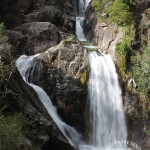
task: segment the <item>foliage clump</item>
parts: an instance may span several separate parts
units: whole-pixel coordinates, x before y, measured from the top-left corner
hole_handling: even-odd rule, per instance
[[[102,9],[101,7],[100,2],[99,0],[93,0],[92,2],[92,6],[97,13],[98,17],[101,13]]]
[[[102,13],[106,13],[109,11],[107,10],[110,4],[111,4],[110,0],[93,0],[92,2],[92,6],[93,8],[96,12],[98,17],[100,17]]]
[[[22,123],[23,115],[21,114],[16,114],[9,116],[3,116],[1,113],[0,116],[0,149],[3,150],[15,150],[17,149],[17,145],[20,137],[22,136]]]
[[[148,118],[148,114],[150,111],[150,58],[150,47],[146,47],[148,48],[144,48],[144,50],[137,52],[135,56],[132,56],[132,66],[133,64],[132,71],[133,77],[137,85],[137,90],[140,97],[140,104],[143,109],[142,115],[144,119],[146,119]]]
[[[126,70],[127,58],[128,52],[129,54],[132,48],[132,43],[134,40],[135,36],[135,32],[134,25],[132,25],[128,26],[122,27],[123,33],[123,38],[120,44],[119,42],[116,47],[116,49],[118,56],[118,65],[119,71],[121,75],[122,79],[126,79],[126,72],[125,74]]]
[[[146,48],[144,48],[146,49],[140,52],[142,53],[137,53],[135,54],[137,55],[132,58],[133,68],[132,67],[133,71],[133,76],[138,86],[138,90],[139,92],[144,94],[148,94],[149,91],[150,93],[150,47]]]
[[[117,23],[119,25],[128,25],[132,23],[133,23],[134,19],[133,13],[129,4],[131,3],[126,3],[126,1],[122,0],[115,0],[111,6],[109,8],[109,17],[110,21]]]
[[[7,37],[3,34],[4,32],[4,26],[1,22],[0,24],[0,92],[1,90],[0,97],[1,99],[5,97],[6,93],[7,95],[9,91],[7,87],[8,82],[15,67],[15,63],[13,57],[11,53],[11,46],[8,42]]]

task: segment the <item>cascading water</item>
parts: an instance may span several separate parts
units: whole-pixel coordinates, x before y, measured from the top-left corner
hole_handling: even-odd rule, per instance
[[[17,67],[21,75],[28,85],[29,85],[34,89],[38,96],[41,102],[45,107],[47,111],[59,128],[64,135],[68,140],[72,146],[74,146],[80,150],[126,150],[126,143],[118,143],[111,148],[107,148],[111,143],[123,140],[126,140],[127,135],[124,116],[123,110],[122,106],[121,91],[119,87],[117,76],[114,64],[109,55],[105,55],[101,56],[94,52],[90,52],[89,56],[90,68],[89,89],[90,111],[91,125],[90,142],[87,144],[81,140],[81,136],[76,130],[65,123],[61,120],[57,113],[56,109],[53,105],[50,99],[44,90],[38,86],[34,85],[33,83],[29,83],[28,79],[30,75],[31,76],[35,66],[36,60],[39,54],[34,56],[29,56],[23,55],[16,60]]]
[[[84,34],[83,27],[82,28],[84,19],[83,17],[76,17],[76,34],[80,42],[81,41],[87,41]]]
[[[45,107],[47,111],[59,128],[64,135],[68,140],[71,145],[77,147],[82,143],[81,137],[79,133],[73,128],[62,121],[58,115],[57,112],[56,108],[53,105],[50,99],[44,90],[40,87],[33,84],[31,80],[31,83],[30,84],[28,79],[30,75],[31,77],[35,66],[36,61],[36,57],[40,54],[36,54],[38,55],[30,56],[23,55],[18,58],[16,62],[16,65],[22,77],[28,85],[29,85],[34,89],[38,96],[41,102]]]
[[[84,34],[84,30],[83,26],[84,20],[85,19],[84,16],[84,12],[85,10],[88,6],[91,0],[79,0],[79,11],[78,9],[79,13],[78,11],[79,16],[76,17],[76,34],[79,40],[80,41],[84,41],[82,42],[86,41],[87,41],[87,40]]]
[[[96,52],[91,52],[89,55],[90,70],[89,85],[89,97],[90,103],[91,125],[91,144],[97,150],[103,150],[105,149],[112,143],[123,140],[126,141],[127,135],[125,120],[124,115],[123,108],[122,104],[121,91],[119,87],[118,79],[116,71],[115,66],[110,56],[108,55],[99,56]],[[111,149],[124,150],[127,148],[125,143],[121,142],[117,144],[114,144],[111,148]]]

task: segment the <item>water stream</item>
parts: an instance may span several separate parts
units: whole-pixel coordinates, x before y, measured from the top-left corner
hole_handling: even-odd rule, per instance
[[[84,13],[89,4],[91,0],[79,0],[79,8],[78,12],[79,16],[76,17],[76,34],[79,40],[79,41],[83,41],[83,42],[87,41],[87,40],[84,34],[84,21],[85,17],[84,19]]]

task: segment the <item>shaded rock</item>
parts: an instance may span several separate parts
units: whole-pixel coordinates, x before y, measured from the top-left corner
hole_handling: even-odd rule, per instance
[[[61,11],[62,12],[68,16],[68,17],[71,16],[75,16],[76,8],[76,1],[72,0],[52,0],[54,1],[49,0],[45,0],[47,6],[48,5],[52,6],[50,5],[57,6]]]
[[[32,42],[29,36],[28,35],[24,35],[20,32],[11,30],[8,30],[4,33],[8,36],[8,40],[9,42],[12,46],[12,48],[13,52],[12,52],[16,58],[19,54],[19,56],[22,54],[34,54],[34,47]]]
[[[10,29],[11,29],[20,25],[24,23],[25,21],[25,19],[24,14],[28,13],[33,8],[34,4],[35,1],[33,0],[28,0],[24,1],[20,0],[4,0],[6,1],[1,1],[0,6],[0,20],[4,22],[5,22],[6,27]]]
[[[138,118],[139,112],[139,99],[138,95],[134,93],[129,93],[127,91],[124,97],[124,106],[125,112],[128,118],[135,120],[135,118]]]
[[[74,32],[75,30],[75,18],[73,17],[68,17],[61,12],[57,7],[51,6],[45,6],[43,9],[37,12],[30,13],[27,15],[26,16],[26,21],[31,22],[50,22],[54,24],[58,27],[63,31]]]
[[[23,35],[28,37],[29,40],[30,38],[30,42],[32,46],[30,46],[34,49],[34,53],[38,53],[43,51],[47,49],[49,47],[56,45],[59,41],[59,34],[58,30],[56,26],[48,22],[28,22],[30,23],[26,23],[16,28],[15,30],[22,33]],[[32,40],[32,44],[31,42]]]
[[[28,121],[25,122],[26,126],[24,133],[27,138],[36,143],[33,144],[39,144],[44,145],[48,140],[49,142],[49,138],[53,138],[58,139],[57,142],[60,141],[60,143],[66,143],[63,145],[67,145],[69,146],[68,142],[57,126],[53,121],[47,112],[45,108],[41,103],[35,91],[26,83],[23,80],[17,71],[13,73],[9,81],[9,88],[12,89],[15,94],[19,96],[16,97],[16,105],[27,115]],[[23,147],[26,142],[24,140],[23,145],[21,144]]]

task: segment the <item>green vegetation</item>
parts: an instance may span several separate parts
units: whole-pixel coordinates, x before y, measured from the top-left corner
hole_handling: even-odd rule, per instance
[[[87,70],[85,69],[80,75],[80,82],[83,86],[86,82],[87,80]]]
[[[134,19],[133,12],[131,10],[130,5],[129,5],[123,0],[115,0],[113,4],[109,7],[109,20],[113,22],[118,24],[119,25],[123,26],[128,25],[133,23]]]
[[[122,0],[93,0],[92,2],[92,6],[96,12],[98,17],[102,18],[102,13],[104,13],[108,14],[109,18],[109,21],[116,23],[119,25],[123,26],[131,24],[135,21],[134,12],[133,14],[135,6],[138,1],[136,0],[126,0],[128,1]]]
[[[148,47],[143,50],[143,51],[136,53],[136,55],[132,57],[132,61],[133,67],[132,66],[133,78],[134,78],[137,85],[138,95],[139,93],[140,99],[140,103],[143,109],[143,117],[145,118],[149,117],[147,115],[150,110],[149,105],[150,101],[149,96],[150,98],[150,58],[149,60],[150,56],[150,47]]]
[[[146,49],[141,52],[143,53],[136,53],[136,57],[135,55],[132,59],[133,66],[134,65],[132,69],[133,69],[133,76],[138,86],[138,90],[139,92],[144,94],[147,95],[149,90],[150,90],[150,47],[146,47],[148,48],[144,48]]]
[[[0,45],[1,43],[0,48],[0,89],[1,93],[0,94],[0,98],[3,98],[10,92],[12,91],[7,88],[7,85],[12,72],[13,71],[15,67],[15,63],[11,54],[11,47],[9,43],[8,45],[7,37],[3,35],[4,29],[4,27],[2,23],[0,25]]]
[[[97,13],[98,16],[100,16],[102,9],[100,4],[100,0],[93,0],[92,2],[92,6]]]
[[[98,17],[101,17],[102,12],[105,13],[109,12],[108,11],[107,9],[110,4],[110,0],[93,0],[92,2],[92,6],[96,12]]]
[[[148,130],[146,130],[146,133],[149,137],[150,135],[150,129]]]
[[[1,113],[0,116],[0,149],[3,150],[16,150],[17,148],[18,141],[19,139],[22,135],[22,125],[23,115],[21,114],[15,114],[11,116],[3,116]]]
[[[133,41],[135,37],[135,30],[133,25],[129,25],[131,26],[126,26],[122,27],[123,31],[123,38],[121,42],[122,43],[118,43],[116,49],[118,56],[118,65],[119,71],[123,80],[126,80],[127,77],[126,72],[127,55],[131,50],[132,49],[131,46]]]

